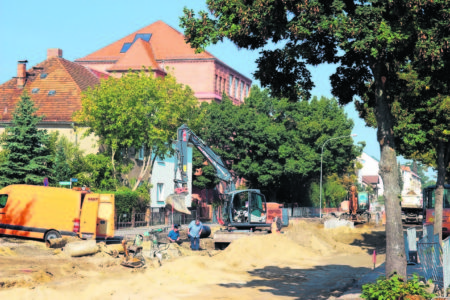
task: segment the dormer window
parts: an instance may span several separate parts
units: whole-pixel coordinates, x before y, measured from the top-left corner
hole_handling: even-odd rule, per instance
[[[47,73],[42,73],[40,76],[41,79],[45,79],[48,75]]]
[[[33,88],[32,90],[32,94],[37,94],[38,93],[40,89],[38,88]]]
[[[48,93],[49,96],[55,95],[56,94],[56,90],[50,90]]]

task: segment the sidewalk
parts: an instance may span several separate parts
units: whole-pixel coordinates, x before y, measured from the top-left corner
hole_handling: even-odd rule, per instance
[[[362,299],[360,296],[362,292],[362,286],[368,283],[372,283],[376,282],[377,278],[381,276],[385,276],[385,262],[373,270],[362,276],[348,291],[344,292],[344,294],[339,297],[333,297],[329,298],[330,300],[335,299],[357,300]],[[420,265],[421,264],[415,265],[407,265],[407,274],[409,278],[413,273],[417,273],[420,276],[424,276],[424,274]]]

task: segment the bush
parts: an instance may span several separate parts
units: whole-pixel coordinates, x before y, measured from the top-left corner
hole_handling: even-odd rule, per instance
[[[382,276],[377,279],[376,283],[371,283],[363,285],[361,298],[365,299],[374,300],[391,300],[406,299],[405,297],[409,295],[416,295],[424,297],[426,299],[432,299],[435,295],[428,293],[426,289],[430,286],[424,283],[419,280],[419,276],[417,274],[413,274],[413,278],[405,282],[395,274],[388,279],[386,277]]]
[[[115,194],[115,204],[116,214],[119,216],[124,214],[131,215],[133,208],[134,208],[136,213],[145,212],[145,210],[148,206],[149,200],[149,196],[148,191],[145,187],[139,188],[135,191],[131,191],[128,187],[123,187],[116,191],[104,191],[100,193]]]

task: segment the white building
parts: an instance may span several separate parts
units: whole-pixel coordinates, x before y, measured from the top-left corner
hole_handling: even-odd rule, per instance
[[[165,207],[165,200],[167,196],[175,192],[174,182],[175,176],[175,169],[177,162],[176,155],[172,156],[168,156],[163,160],[157,159],[154,165],[151,180],[152,187],[150,193],[151,198],[150,207]],[[187,174],[189,174],[187,188],[188,186],[188,195],[186,196],[185,203],[186,207],[191,207],[192,189],[192,147],[188,145],[188,163]],[[181,179],[179,172],[177,172],[177,179]]]
[[[377,196],[380,196],[384,194],[383,182],[379,173],[379,160],[378,160],[363,152],[361,156],[356,159],[361,163],[363,167],[361,169],[357,170],[358,182],[364,186],[371,185],[373,188]]]
[[[422,189],[420,177],[409,168],[411,167],[405,166],[401,166],[401,168],[403,183],[402,196],[411,195],[421,195],[421,191]]]

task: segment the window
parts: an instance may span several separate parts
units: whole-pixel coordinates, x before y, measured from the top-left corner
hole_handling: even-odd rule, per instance
[[[37,94],[38,93],[40,89],[38,88],[33,88],[32,90],[32,94]]]
[[[55,95],[56,94],[56,90],[50,90],[48,93],[49,96]]]
[[[46,78],[48,74],[46,73],[42,73],[40,76],[41,79],[45,79]]]
[[[220,94],[222,87],[221,83],[222,85],[222,79],[223,78],[219,77],[219,86],[218,90]]]
[[[141,39],[145,41],[145,42],[149,42],[149,41],[151,38],[152,34],[150,33],[139,33],[141,34],[136,34],[133,41],[130,43],[124,43],[120,52],[120,53],[124,53],[128,51],[131,46],[137,41],[135,40]]]
[[[238,97],[239,81],[236,77],[235,82],[235,87],[234,94],[234,98],[237,98]]]
[[[141,147],[139,151],[139,155],[138,159],[141,160],[145,159],[144,158],[144,147]]]
[[[245,97],[248,97],[249,93],[249,87],[250,86],[246,85],[245,90]]]
[[[218,75],[215,75],[215,78],[214,89],[216,93],[218,90]]]
[[[240,100],[243,101],[244,99],[244,95],[245,97],[244,92],[244,83],[245,82],[241,81],[240,96]]]
[[[5,207],[7,202],[8,196],[7,194],[1,194],[0,197],[0,208],[4,208]]]
[[[160,202],[164,201],[163,195],[164,193],[164,183],[157,183],[157,192],[156,190],[157,194],[156,197],[158,202]]]
[[[225,76],[223,79],[223,83],[222,88],[223,89],[222,92],[225,92],[226,82]]]
[[[233,77],[231,74],[229,77],[228,93],[229,96],[233,95],[231,93],[232,91]]]

